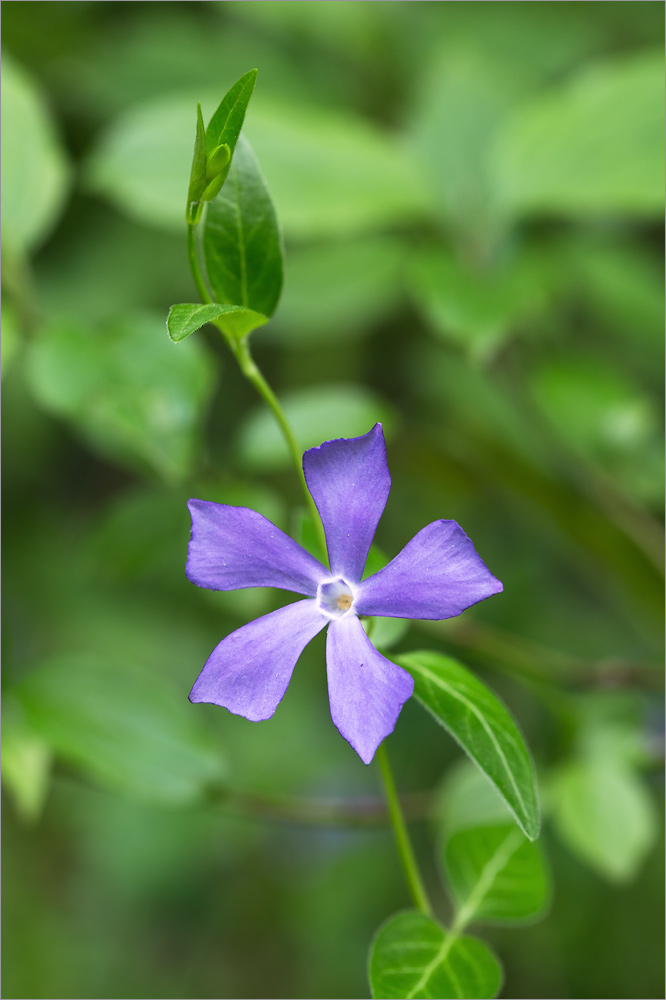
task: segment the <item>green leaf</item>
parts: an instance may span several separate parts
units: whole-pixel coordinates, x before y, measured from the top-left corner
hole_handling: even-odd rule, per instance
[[[218,301],[248,308],[268,316],[272,315],[278,302],[282,286],[283,270],[281,235],[272,201],[256,159],[249,144],[242,137],[238,142],[226,185],[209,207],[205,223],[203,245],[207,272],[211,288]]]
[[[546,213],[588,217],[605,213],[649,216],[661,213],[664,204],[663,101],[663,54],[650,54],[594,67],[558,90],[535,99],[518,111],[498,140],[495,157],[497,195],[508,212],[522,214]]]
[[[197,121],[195,143],[187,201],[186,216],[188,223],[197,224],[201,213],[200,203],[206,189],[207,177],[207,163],[205,137],[205,132],[200,104],[197,104]]]
[[[657,837],[658,825],[655,806],[641,778],[630,768],[617,760],[591,756],[573,761],[559,768],[551,787],[554,821],[560,835],[574,853],[603,876],[614,881],[628,881],[634,877]]]
[[[116,119],[102,135],[87,164],[86,177],[91,188],[108,196],[137,219],[169,228],[182,229],[182,187],[191,161],[186,218],[192,223],[198,220],[201,199],[214,197],[226,178],[256,77],[256,69],[244,75],[231,89],[212,116],[205,133],[200,108],[197,104],[197,127],[193,160],[191,149],[191,115],[192,101],[189,96],[162,98],[133,108]],[[221,146],[228,146],[229,158],[212,179],[207,174],[208,160]],[[212,101],[207,97],[203,104],[210,107]]]
[[[454,738],[494,785],[506,801],[521,828],[531,841],[538,837],[540,822],[534,771],[530,755],[517,725],[499,699],[469,671],[455,660],[432,651],[417,651],[395,658],[397,662],[411,673],[415,681],[415,695]]]
[[[427,916],[414,911],[405,911],[390,918],[379,930],[371,948],[369,963],[369,976],[373,998],[388,1000],[435,1000],[448,1000],[452,998],[492,998],[497,995],[502,981],[501,967],[490,949],[482,942],[474,938],[453,935]]]
[[[489,826],[505,826],[512,823],[512,814],[504,799],[498,792],[495,786],[488,781],[482,771],[467,758],[459,758],[455,764],[448,770],[437,795],[436,812],[438,823],[447,837],[460,830]]]
[[[382,422],[386,433],[390,435],[395,413],[391,406],[369,390],[356,384],[326,383],[282,395],[283,407],[302,450],[318,445],[326,440],[363,435],[378,421]],[[248,468],[268,470],[288,467],[291,459],[272,414],[263,406],[250,413],[241,426],[238,441],[238,448],[243,461]]]
[[[20,255],[35,249],[49,233],[56,221],[62,208],[69,185],[70,169],[60,142],[56,135],[49,111],[40,93],[28,75],[12,61],[5,51],[2,66],[3,141],[2,146],[2,244],[9,252]]]
[[[252,69],[243,75],[228,92],[211,118],[207,127],[205,136],[207,157],[210,158],[221,145],[228,145],[229,157],[218,175],[218,180],[221,176],[220,188],[226,179],[245,117],[246,111],[256,83],[257,69]]]
[[[289,235],[299,238],[353,235],[428,216],[429,201],[412,153],[403,137],[384,132],[367,121],[345,114],[255,98],[252,105],[251,142],[267,176],[282,226]],[[87,162],[85,175],[88,185],[138,221],[180,232],[184,231],[183,190],[192,165],[192,109],[197,98],[189,93],[151,100],[122,113],[101,134]],[[210,94],[200,94],[203,113],[214,104]]]
[[[45,328],[31,346],[27,356],[27,369],[31,387],[40,404],[53,413],[70,421],[101,452],[141,470],[152,469],[170,482],[185,478],[192,470],[197,460],[201,427],[215,376],[206,356],[205,345],[192,340],[177,350],[164,335],[163,317],[137,315],[123,322],[96,329],[68,323]]]
[[[443,843],[441,851],[443,866],[457,909],[457,919],[463,927],[471,922],[480,921],[495,923],[520,922],[536,917],[544,910],[548,895],[548,881],[542,853],[538,844],[530,842],[513,823],[493,826],[486,826],[458,831]]]
[[[206,324],[216,322],[230,338],[240,341],[255,329],[268,322],[268,317],[240,306],[213,304],[178,304],[171,307],[167,319],[168,334],[175,343],[181,341]]]
[[[113,120],[101,134],[85,166],[84,178],[89,189],[108,198],[125,213],[140,222],[181,233],[186,229],[183,214],[183,192],[185,181],[191,172],[192,156],[191,136],[193,96],[162,98],[134,106]],[[209,97],[201,102],[204,110],[212,105]]]
[[[2,702],[2,747],[1,762],[3,783],[10,792],[22,817],[28,821],[34,821],[40,814],[48,791],[52,756],[49,747],[30,726],[19,703],[11,695],[5,695]]]
[[[103,786],[144,800],[174,805],[186,804],[204,796],[209,787],[219,784],[225,776],[225,766],[215,739],[201,724],[184,696],[157,671],[148,673],[127,662],[111,662],[81,653],[56,657],[43,663],[18,686],[17,694],[36,733],[64,759],[76,765]]]

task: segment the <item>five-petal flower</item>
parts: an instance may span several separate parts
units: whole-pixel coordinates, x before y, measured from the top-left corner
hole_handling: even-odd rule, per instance
[[[413,677],[374,649],[358,616],[379,616],[414,619],[445,619],[502,590],[502,585],[488,570],[465,533],[453,520],[437,520],[420,531],[386,567],[362,581],[367,555],[389,494],[390,480],[381,423],[368,433],[358,438],[329,441],[304,453],[303,465],[306,481],[321,517],[326,536],[330,570],[260,514],[249,509],[193,499],[188,504],[193,523],[186,570],[188,578],[199,587],[225,591],[251,587],[278,587],[307,597],[268,614],[231,633],[213,650],[190,694],[190,701],[214,703],[255,722],[271,718],[285,693],[299,655],[312,638],[328,625],[326,655],[330,710],[335,726],[367,765],[381,742],[392,732],[401,709],[413,690]]]

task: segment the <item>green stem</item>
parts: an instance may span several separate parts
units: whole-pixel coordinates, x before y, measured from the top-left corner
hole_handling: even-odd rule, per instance
[[[193,279],[202,301],[207,304],[213,301],[209,293],[199,264],[196,245],[196,226],[188,223],[187,232],[187,246],[188,258]]]
[[[227,336],[219,326],[240,367],[242,373],[254,387],[267,404],[275,416],[296,469],[311,517],[315,526],[321,550],[321,557],[324,558],[327,550],[325,534],[318,510],[308,489],[302,466],[302,456],[300,448],[282,407],[278,399],[253,359],[247,338],[239,341]],[[187,233],[187,250],[192,276],[200,296],[205,304],[213,301],[208,291],[199,263],[196,242],[196,225],[188,224]]]
[[[417,908],[426,915],[433,917],[432,909],[424,887],[409,837],[397,789],[384,744],[381,744],[376,753],[384,782],[388,806],[399,854],[408,886],[413,900]]]
[[[282,433],[299,478],[306,502],[316,529],[323,556],[326,551],[326,540],[321,520],[313,499],[308,489],[302,465],[302,453],[281,404],[252,357],[248,340],[244,339],[231,345],[242,373],[255,388],[274,414]]]

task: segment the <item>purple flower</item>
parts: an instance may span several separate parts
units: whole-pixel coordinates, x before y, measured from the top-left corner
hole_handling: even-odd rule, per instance
[[[387,566],[365,580],[361,580],[368,552],[389,494],[390,479],[381,424],[377,424],[366,436],[328,441],[304,453],[303,466],[307,484],[321,516],[326,536],[331,571],[264,517],[251,509],[192,499],[188,504],[193,523],[186,570],[188,578],[199,587],[225,591],[251,587],[278,587],[307,597],[255,620],[227,636],[211,653],[189,696],[191,701],[217,704],[252,721],[270,719],[284,695],[300,653],[315,635],[328,626],[326,656],[330,707],[333,723],[367,765],[380,744],[393,730],[403,704],[412,694],[414,683],[408,672],[382,656],[369,641],[358,616],[379,616],[413,619],[443,619],[459,615],[464,609],[504,589],[477,554],[470,540],[454,520],[437,520],[420,531]]]

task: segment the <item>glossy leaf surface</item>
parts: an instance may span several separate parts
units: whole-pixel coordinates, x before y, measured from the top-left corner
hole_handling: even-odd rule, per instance
[[[501,983],[502,975],[498,961],[484,943],[472,937],[459,937],[448,932],[432,919],[415,911],[406,911],[393,917],[381,927],[372,945],[369,964],[369,975],[373,997],[388,1000],[446,1000],[450,998],[492,998],[496,996]]]
[[[457,907],[458,917],[466,924],[477,921],[496,922],[521,922],[537,916],[544,909],[548,892],[547,877],[539,845],[529,841],[514,824],[504,824],[460,830],[443,844],[441,853],[445,874]]]
[[[180,342],[206,324],[216,322],[232,339],[241,340],[255,329],[267,322],[268,317],[239,306],[212,303],[203,305],[183,303],[171,306],[167,320],[167,327],[169,335],[174,342]]]
[[[252,69],[243,75],[228,92],[211,118],[206,129],[205,138],[206,155],[209,157],[220,145],[227,145],[232,159],[245,117],[246,111],[255,86],[257,75],[257,69]],[[223,184],[229,171],[230,162],[219,175]]]
[[[238,143],[227,181],[217,198],[210,204],[206,218],[203,244],[207,274],[215,297],[219,302],[241,306],[269,316],[274,312],[281,292],[283,271],[281,237],[273,204],[256,159],[248,143],[241,138]]]
[[[533,766],[526,744],[514,720],[498,698],[468,670],[456,661],[432,651],[418,651],[398,657],[397,662],[411,673],[415,681],[415,695],[454,738],[491,781],[506,801],[521,828],[532,841],[538,836],[540,821]]]

